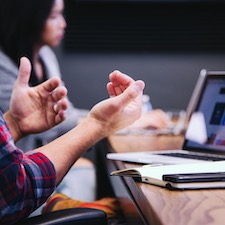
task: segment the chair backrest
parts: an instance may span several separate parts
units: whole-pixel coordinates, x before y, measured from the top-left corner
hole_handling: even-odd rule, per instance
[[[107,217],[104,211],[96,209],[88,208],[73,208],[69,209],[66,209],[52,212],[32,217],[26,219],[26,220],[22,221],[19,223],[16,224],[18,225],[73,225],[71,224],[78,225],[107,225]]]

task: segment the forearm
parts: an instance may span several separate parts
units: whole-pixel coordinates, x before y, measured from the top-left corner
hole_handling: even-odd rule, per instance
[[[70,131],[48,144],[36,150],[41,152],[46,155],[55,166],[57,180],[56,178],[57,185],[59,183],[70,168],[74,163],[83,153],[97,142],[103,138],[108,134],[107,126],[103,126],[103,124],[99,123],[92,118],[88,117],[82,123],[78,125]]]

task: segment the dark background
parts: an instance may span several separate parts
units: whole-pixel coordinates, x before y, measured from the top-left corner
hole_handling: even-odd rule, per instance
[[[116,68],[130,75],[135,79],[143,79],[146,84],[145,93],[150,95],[153,107],[168,110],[176,110],[185,109],[187,105],[199,73],[202,68],[210,70],[225,70],[225,1],[187,0],[119,0],[65,0],[65,16],[68,24],[64,41],[55,51],[59,60],[64,81],[69,91],[69,97],[76,107],[89,109],[97,102],[108,97],[105,86],[108,80],[108,74]]]

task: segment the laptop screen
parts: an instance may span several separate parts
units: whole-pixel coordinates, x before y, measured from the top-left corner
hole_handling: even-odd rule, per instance
[[[203,114],[205,122],[205,126],[207,134],[207,140],[204,144],[200,144],[189,140],[185,140],[183,147],[183,149],[208,152],[211,153],[216,153],[225,154],[225,71],[215,72],[206,72],[208,73],[205,80],[201,93],[196,106],[195,112],[200,112]]]

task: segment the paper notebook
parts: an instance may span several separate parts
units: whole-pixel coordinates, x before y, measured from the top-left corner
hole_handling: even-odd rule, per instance
[[[225,173],[225,161],[220,161],[218,162],[210,162],[190,164],[180,165],[167,165],[163,166],[151,165],[134,168],[125,169],[121,170],[117,170],[111,173],[112,176],[129,176],[135,178],[139,178],[142,182],[172,189],[192,189],[213,188],[225,188],[225,179],[217,179],[216,181],[210,182],[206,181],[202,182],[198,182],[195,179],[193,182],[179,183],[168,181],[163,180],[163,175],[174,174],[186,174],[209,173]]]

